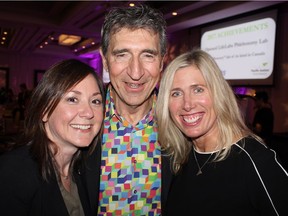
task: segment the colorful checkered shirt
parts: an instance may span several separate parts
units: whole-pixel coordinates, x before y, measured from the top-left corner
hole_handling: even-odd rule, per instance
[[[160,146],[157,140],[157,127],[153,117],[154,113],[156,98],[155,94],[152,108],[148,114],[134,127],[130,124],[122,117],[118,115],[112,99],[109,87],[106,98],[106,113],[104,121],[104,131],[102,148],[101,169],[101,180],[100,187],[98,215],[131,215],[135,216],[142,215],[161,215],[161,173],[160,169],[161,157]]]

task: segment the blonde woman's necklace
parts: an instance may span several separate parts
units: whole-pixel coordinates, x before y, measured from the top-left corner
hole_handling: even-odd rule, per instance
[[[207,160],[204,162],[202,166],[200,166],[197,158],[195,153],[195,149],[193,147],[193,153],[198,169],[198,171],[196,175],[197,175],[197,176],[202,174],[203,173],[202,170],[204,166],[208,163],[211,158],[213,154],[214,153],[211,153]]]

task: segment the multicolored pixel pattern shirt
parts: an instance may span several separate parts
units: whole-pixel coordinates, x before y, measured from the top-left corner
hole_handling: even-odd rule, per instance
[[[148,114],[134,127],[127,122],[124,118],[117,114],[110,92],[108,88],[106,99],[106,112],[104,122],[104,131],[102,148],[101,169],[101,177],[98,215],[157,215],[161,215],[161,172],[160,168],[161,162],[161,151],[160,146],[157,140],[157,128],[154,117],[154,113],[156,100],[156,94],[154,95],[152,108]]]

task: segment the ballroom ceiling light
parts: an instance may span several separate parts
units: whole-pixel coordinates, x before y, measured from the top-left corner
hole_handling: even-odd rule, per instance
[[[3,28],[0,27],[0,44],[2,48],[4,47],[8,48],[10,42],[13,35],[13,33],[11,29]]]
[[[79,36],[73,35],[61,34],[58,39],[58,42],[60,45],[69,46],[73,45],[81,40],[81,37]]]

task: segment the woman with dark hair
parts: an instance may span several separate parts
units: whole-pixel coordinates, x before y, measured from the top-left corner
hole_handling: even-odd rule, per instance
[[[201,50],[196,49],[181,55],[171,62],[165,70],[160,86],[156,109],[156,113],[159,129],[159,139],[161,146],[171,163],[171,171],[167,169],[163,170],[163,176],[167,176],[167,172],[172,172],[174,175],[170,183],[168,178],[162,177],[163,188],[169,188],[166,205],[162,207],[162,215],[189,215],[254,216],[288,215],[287,199],[288,195],[288,173],[278,161],[276,153],[265,146],[262,139],[253,133],[244,123],[236,100],[235,95],[212,56]]]
[[[71,59],[57,63],[47,70],[31,96],[31,101],[28,107],[23,136],[20,141],[13,146],[13,150],[2,154],[0,158],[0,211],[4,216],[27,215],[41,216],[45,215],[74,216],[90,215],[90,208],[86,190],[80,179],[81,168],[84,162],[84,152],[92,152],[95,146],[99,144],[102,131],[104,111],[104,88],[101,80],[96,74],[93,68],[77,60]]]

